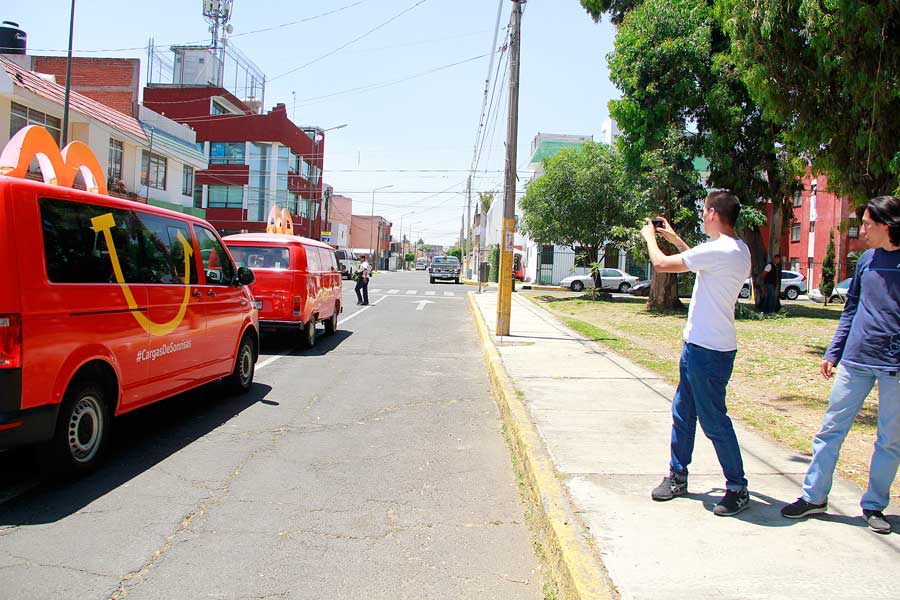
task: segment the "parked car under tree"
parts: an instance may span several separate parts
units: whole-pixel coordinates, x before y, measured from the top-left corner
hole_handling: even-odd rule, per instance
[[[638,277],[630,275],[618,269],[610,268],[605,268],[601,270],[601,289],[626,293],[639,281]],[[575,275],[565,278],[560,282],[560,286],[576,292],[580,292],[587,288],[594,288],[595,284],[592,275]]]

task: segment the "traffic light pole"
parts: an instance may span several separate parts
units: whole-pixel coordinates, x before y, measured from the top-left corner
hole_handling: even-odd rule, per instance
[[[515,229],[515,214],[517,147],[520,55],[521,16],[522,12],[521,5],[526,0],[512,0],[514,4],[511,20],[510,59],[510,82],[506,150],[504,205],[500,245],[500,259],[498,269],[498,277],[499,289],[498,294],[496,335],[509,336],[511,307],[513,256]]]

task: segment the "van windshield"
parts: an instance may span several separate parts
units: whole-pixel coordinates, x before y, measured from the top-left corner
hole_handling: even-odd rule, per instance
[[[238,265],[247,267],[253,269],[287,269],[290,267],[289,260],[289,250],[285,247],[269,247],[235,246],[230,245],[229,249],[233,257]]]

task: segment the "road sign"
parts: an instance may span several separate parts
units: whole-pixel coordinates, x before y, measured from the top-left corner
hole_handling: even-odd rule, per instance
[[[326,242],[331,242],[331,237],[330,235],[326,235],[323,233],[321,237],[321,241]]]

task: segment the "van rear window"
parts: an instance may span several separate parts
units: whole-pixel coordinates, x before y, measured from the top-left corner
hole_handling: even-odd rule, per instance
[[[190,246],[191,235],[186,223],[157,215],[96,205],[44,198],[39,201],[41,215],[46,266],[49,281],[56,283],[117,283],[113,262],[118,263],[125,283],[185,284],[185,267],[190,271],[189,283],[197,284],[196,262],[188,256],[186,264],[184,246],[178,237],[178,232]],[[110,214],[113,220],[109,233],[115,252],[109,252],[105,230],[95,231],[91,219]]]
[[[288,269],[290,266],[289,249],[285,247],[264,247],[242,246],[229,245],[228,247],[233,257],[239,266],[244,266],[253,269],[259,268],[270,269]]]

